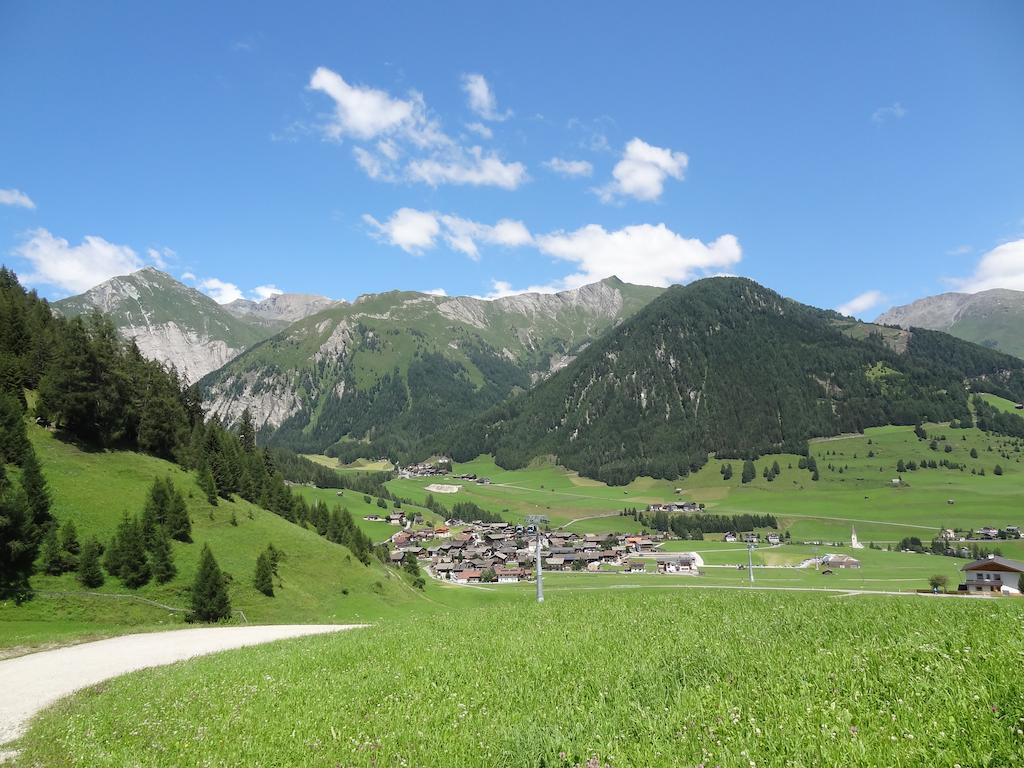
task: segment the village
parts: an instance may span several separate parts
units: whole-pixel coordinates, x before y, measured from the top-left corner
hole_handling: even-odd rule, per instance
[[[367,520],[386,522],[401,529],[390,537],[389,561],[397,566],[413,561],[436,580],[462,585],[483,584],[510,584],[536,580],[538,546],[542,571],[599,574],[656,574],[697,577],[711,568],[747,568],[743,563],[706,565],[699,551],[676,551],[678,545],[665,549],[665,543],[678,538],[669,533],[654,530],[648,533],[579,533],[563,529],[545,530],[526,524],[448,519],[441,525],[428,525],[419,514],[407,519],[403,511],[397,508],[385,515],[368,515]],[[964,576],[956,591],[969,594],[1019,594],[1024,564],[988,553],[961,568]],[[933,541],[931,553],[970,559],[969,543],[1022,538],[1019,526],[1002,527],[984,526],[976,530],[941,529]],[[788,535],[775,531],[736,530],[715,535],[724,544],[737,544],[740,551],[761,547],[778,548],[790,543]],[[812,569],[826,577],[841,570],[862,568],[861,560],[848,553],[826,551],[785,567]],[[399,470],[401,477],[433,479],[443,478],[483,485],[491,479],[473,474],[452,475],[450,461],[410,465]],[[687,514],[704,512],[704,504],[679,500],[647,504],[646,513]],[[455,493],[461,486],[432,483],[426,490],[438,493]],[[847,547],[863,551],[854,528]],[[827,542],[813,541],[800,544],[827,547]]]

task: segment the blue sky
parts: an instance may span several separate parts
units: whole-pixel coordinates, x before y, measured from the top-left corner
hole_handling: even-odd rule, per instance
[[[4,3],[0,13],[0,245],[4,261],[46,296],[61,297],[139,265],[156,264],[223,299],[276,288],[346,298],[396,288],[488,296],[533,287],[552,291],[615,273],[634,282],[668,284],[717,273],[744,274],[801,301],[871,317],[891,304],[950,289],[1024,288],[1024,2],[628,4],[566,3],[453,3],[293,4],[287,13],[243,3]]]

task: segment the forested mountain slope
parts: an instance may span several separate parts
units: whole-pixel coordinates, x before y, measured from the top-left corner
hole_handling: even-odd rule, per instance
[[[451,432],[434,447],[450,450],[457,461],[492,452],[503,467],[519,467],[538,455],[553,454],[566,466],[611,483],[624,483],[639,475],[674,478],[704,464],[709,453],[738,458],[780,451],[805,452],[807,438],[857,431],[875,425],[970,419],[967,388],[975,386],[1019,399],[1024,392],[1024,361],[932,331],[905,332],[853,323],[839,315],[793,302],[745,278],[712,278],[672,288],[587,349],[573,363],[531,391],[488,412],[470,425]]]
[[[301,321],[250,350],[201,381],[204,403],[228,424],[234,424],[247,407],[270,443],[306,452],[324,450],[347,457],[380,455],[407,456],[428,436],[495,405],[561,367],[588,344],[661,293],[661,289],[630,285],[611,279],[558,294],[526,294],[490,301],[466,297],[441,297],[411,292],[394,292],[363,296],[352,304],[338,305]]]
[[[1024,292],[1005,289],[993,289],[972,294],[960,293],[947,293],[918,300],[908,305],[892,308],[878,317],[877,322],[906,328],[915,327],[944,331],[954,336],[1024,358]]]

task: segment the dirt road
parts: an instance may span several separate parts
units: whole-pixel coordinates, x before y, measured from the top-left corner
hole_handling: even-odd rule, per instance
[[[31,654],[0,662],[0,746],[21,735],[29,719],[45,707],[78,690],[135,670],[168,664],[206,654],[284,639],[354,629],[366,625],[269,625],[237,627],[206,627],[124,636]],[[4,756],[0,749],[0,762]]]

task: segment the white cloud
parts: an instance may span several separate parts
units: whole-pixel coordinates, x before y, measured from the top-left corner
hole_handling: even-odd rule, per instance
[[[352,149],[357,164],[371,179],[390,182],[403,180],[437,186],[444,184],[487,186],[514,189],[528,179],[525,166],[518,162],[505,162],[494,151],[485,153],[479,146],[464,147],[443,131],[438,120],[431,116],[421,94],[411,90],[405,98],[397,98],[383,90],[349,83],[339,74],[324,67],[318,67],[310,78],[309,89],[329,95],[334,104],[334,112],[322,128],[327,137],[334,140],[350,138],[358,142],[376,142],[371,146],[357,146]],[[493,93],[482,76],[472,75],[463,80],[471,101],[483,110],[482,115],[489,120],[502,120],[511,113],[497,114]],[[493,136],[490,128],[480,122],[467,124],[468,129],[486,138]]]
[[[131,247],[123,245],[113,244],[98,236],[86,236],[80,245],[71,246],[67,240],[56,237],[45,229],[40,228],[29,232],[26,240],[13,250],[13,255],[29,262],[32,268],[30,273],[21,275],[22,280],[28,285],[48,285],[69,293],[79,293],[115,276],[128,274],[143,267],[144,263]]]
[[[560,289],[552,285],[546,285],[532,286],[521,289],[514,288],[510,282],[506,281],[493,279],[491,282],[491,290],[487,294],[474,296],[474,298],[486,300],[493,300],[526,293],[537,293],[548,294],[557,292]]]
[[[842,315],[854,317],[858,317],[879,305],[886,300],[886,296],[881,292],[877,290],[869,290],[858,295],[834,309]]]
[[[398,209],[387,221],[382,223],[369,214],[364,214],[363,220],[376,230],[377,237],[410,253],[417,253],[434,248],[439,235],[454,250],[461,252],[475,260],[479,259],[479,243],[506,247],[519,247],[533,242],[533,237],[522,222],[509,219],[502,219],[492,226],[456,216],[407,208]]]
[[[554,157],[544,163],[544,166],[561,175],[569,177],[588,177],[592,175],[593,167],[590,162],[581,160],[568,160],[558,157]]]
[[[494,153],[484,154],[481,147],[475,146],[465,150],[459,150],[444,158],[434,158],[418,159],[409,163],[407,170],[410,180],[422,182],[434,187],[446,183],[476,186],[495,186],[510,190],[515,189],[528,179],[525,166],[518,162],[505,163]]]
[[[479,259],[478,242],[506,247],[518,247],[532,243],[533,239],[529,231],[522,222],[508,219],[502,219],[492,226],[454,216],[443,215],[439,217],[444,227],[444,238],[452,248],[465,254],[475,260]]]
[[[268,284],[266,285],[261,285],[254,288],[250,291],[250,295],[254,300],[259,301],[269,298],[275,295],[279,295],[283,293],[283,291],[273,284]]]
[[[189,271],[185,271],[187,272],[182,273],[181,278],[183,280],[193,282],[197,280],[197,278],[195,274]]]
[[[972,275],[951,281],[960,290],[970,293],[997,288],[1001,288],[1024,291],[1024,239],[1017,239],[1000,245],[984,254],[980,259]]]
[[[627,282],[658,286],[689,281],[699,275],[727,270],[740,262],[742,250],[736,237],[726,233],[707,245],[697,238],[684,238],[664,225],[640,224],[609,231],[596,224],[591,224],[571,232],[557,232],[536,237],[535,241],[542,253],[577,264],[577,272],[567,276],[560,283],[560,288],[573,288],[615,275]]]
[[[202,291],[212,298],[219,304],[225,304],[243,298],[243,293],[235,284],[223,281],[217,278],[208,278],[201,281],[198,286]]]
[[[155,248],[147,248],[147,255],[151,263],[157,268],[163,270],[167,268],[169,261],[175,259],[177,253],[172,249],[167,247]]]
[[[467,123],[466,128],[485,139],[489,139],[493,138],[493,133],[492,129],[480,122],[474,122],[472,123]]]
[[[682,180],[688,164],[688,156],[684,153],[651,145],[638,138],[634,138],[626,146],[622,157],[613,170],[613,181],[596,190],[603,202],[611,202],[622,196],[629,196],[642,201],[656,201],[662,194],[665,180],[669,177]]]
[[[334,119],[324,128],[331,138],[338,139],[345,135],[365,140],[374,138],[379,135],[392,132],[413,119],[416,108],[415,102],[393,98],[384,91],[368,87],[350,85],[337,73],[324,67],[318,67],[310,79],[309,88],[327,94],[335,103]]]
[[[467,95],[469,109],[487,121],[501,121],[507,119],[512,112],[499,113],[497,107],[497,100],[484,75],[474,73],[462,75],[462,86]]]
[[[355,147],[352,152],[356,159],[357,163],[364,171],[369,178],[375,180],[393,180],[393,174],[385,168],[386,163],[385,159],[361,147]]]
[[[422,292],[428,295],[440,297],[445,297],[449,295],[446,290],[442,288],[435,288],[433,289],[426,290]]]
[[[407,252],[415,254],[434,247],[436,238],[440,232],[440,226],[437,216],[432,213],[409,208],[400,208],[388,220],[382,223],[369,214],[363,214],[363,221],[375,228],[379,237],[390,244],[398,246]]]
[[[877,124],[881,124],[891,120],[897,120],[901,119],[907,114],[907,110],[897,101],[891,105],[878,108],[872,113],[871,120]]]
[[[560,231],[534,236],[523,222],[506,218],[490,225],[451,215],[402,207],[383,223],[367,213],[362,217],[375,231],[375,236],[410,253],[419,253],[434,248],[442,238],[451,248],[477,260],[481,244],[510,248],[531,246],[548,256],[575,264],[577,271],[551,284],[516,290],[508,283],[495,288],[488,298],[528,291],[548,292],[577,287],[615,275],[628,282],[659,286],[688,281],[696,277],[724,274],[741,261],[742,250],[735,235],[726,234],[709,243],[693,238],[685,238],[663,225],[640,224],[608,232],[601,225],[591,224],[571,232]]]
[[[0,189],[0,205],[19,207],[34,210],[36,206],[29,196],[17,189]]]

